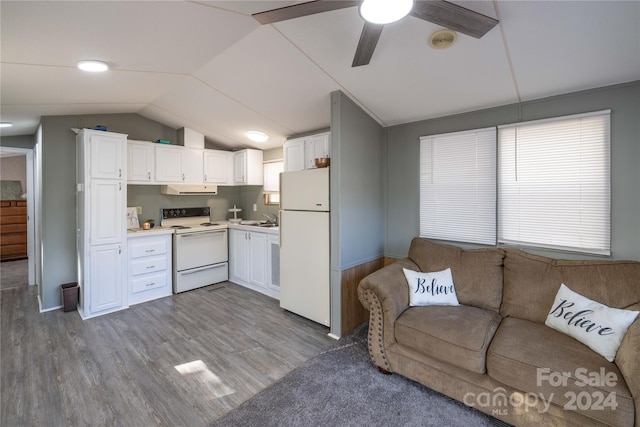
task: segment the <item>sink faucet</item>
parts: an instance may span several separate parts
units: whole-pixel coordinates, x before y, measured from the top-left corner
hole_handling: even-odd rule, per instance
[[[268,214],[264,214],[264,212],[262,215],[267,218],[267,219],[269,223],[277,225],[278,223],[278,221],[277,216],[274,215],[272,216]]]

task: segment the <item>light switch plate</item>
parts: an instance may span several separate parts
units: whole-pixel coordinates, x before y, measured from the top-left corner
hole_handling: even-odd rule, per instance
[[[137,209],[137,213],[138,215],[142,214],[142,208],[141,206],[137,206],[136,209]]]

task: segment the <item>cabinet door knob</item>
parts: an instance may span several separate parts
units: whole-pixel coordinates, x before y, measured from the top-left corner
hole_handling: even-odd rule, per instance
[[[185,175],[183,172],[182,177],[183,182],[185,179]]]
[[[122,169],[119,169],[119,178],[123,177],[122,176]]]
[[[148,172],[148,180],[152,179],[151,178],[151,174],[152,173]]]

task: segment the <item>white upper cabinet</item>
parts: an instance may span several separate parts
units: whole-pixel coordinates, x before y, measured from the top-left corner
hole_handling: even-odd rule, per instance
[[[328,132],[316,135],[305,138],[305,147],[306,169],[311,169],[316,168],[315,163],[315,159],[318,158],[330,157],[330,134]]]
[[[109,164],[106,160],[118,154],[109,151],[110,147],[104,147],[104,155],[96,156],[96,161],[101,172],[100,176],[106,175],[123,176],[127,171],[127,184],[193,184],[197,185],[206,184],[229,185],[263,185],[264,177],[262,162],[263,154],[262,150],[248,149],[235,152],[187,147],[187,146],[157,144],[150,142],[129,140],[125,153],[128,171],[109,170]]]
[[[317,158],[330,157],[330,132],[322,133],[301,138],[286,140],[283,146],[284,170],[288,172],[316,168],[314,160]]]
[[[203,180],[203,151],[199,149],[189,148],[178,146],[155,146],[155,178],[158,183],[168,183],[202,184]]]
[[[109,132],[102,134],[91,134],[87,135],[90,140],[90,173],[92,178],[118,179],[123,178],[125,172],[122,168],[126,163],[126,145],[121,143],[121,137],[112,136]]]
[[[169,182],[174,183],[183,182],[182,172],[183,152],[184,148],[177,146],[163,146],[157,145],[155,151],[155,180],[158,182]]]
[[[227,185],[232,184],[233,178],[232,174],[233,166],[233,153],[219,150],[204,150],[204,183],[213,183],[223,185]]]
[[[263,171],[263,153],[261,150],[251,149],[245,149],[233,153],[234,157],[234,185],[258,185],[262,186],[264,182]]]
[[[185,148],[184,147],[181,166],[182,172],[182,182],[188,184],[202,184],[203,180],[203,149]]]
[[[127,165],[128,169],[127,178],[128,183],[136,184],[140,183],[145,184],[153,183],[155,181],[154,166],[155,157],[154,154],[154,144],[150,142],[128,140],[127,145]]]
[[[294,139],[285,141],[283,147],[284,169],[286,171],[296,171],[305,169],[305,164],[306,160],[305,155],[305,141],[303,137],[299,139]]]

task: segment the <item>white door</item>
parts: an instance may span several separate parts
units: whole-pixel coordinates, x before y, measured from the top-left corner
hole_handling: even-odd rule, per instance
[[[90,312],[93,314],[104,311],[117,309],[123,306],[123,273],[122,244],[108,245],[92,246],[90,252],[90,284],[84,284],[86,290],[90,287]]]
[[[323,134],[315,135],[307,138],[305,141],[306,168],[309,169],[316,168],[315,163],[315,159],[318,158],[329,157],[330,153],[329,134],[324,132]]]
[[[90,185],[90,217],[84,220],[90,222],[90,228],[89,245],[99,245],[123,242],[124,230],[125,230],[124,223],[126,214],[123,203],[123,185],[122,181],[116,180],[94,179]]]
[[[285,172],[281,174],[281,186],[280,190],[281,204],[281,209],[290,210],[325,211],[329,211],[329,168],[314,169],[290,172]]]
[[[125,165],[126,147],[126,142],[121,135],[115,136],[106,133],[103,135],[91,134],[89,147],[90,157],[90,176],[93,178],[119,179],[124,177],[124,171],[121,166]]]
[[[127,145],[128,149],[127,164],[128,171],[127,176],[127,181],[131,182],[150,183],[154,177],[154,147],[152,143],[138,143],[129,141]]]
[[[247,150],[242,150],[234,153],[234,184],[245,184],[247,181]]]
[[[248,232],[234,229],[231,229],[229,236],[229,254],[230,274],[231,280],[236,279],[242,282],[248,282],[248,258],[249,254],[248,249]]]
[[[280,307],[322,324],[330,327],[330,251],[329,212],[300,212],[282,211],[280,230],[281,235],[280,258]]]
[[[206,183],[229,184],[229,154],[228,152],[213,150],[205,150],[204,155],[204,182]]]
[[[183,182],[189,184],[203,184],[203,153],[201,149],[189,148],[184,148],[183,151],[182,164]]]
[[[227,243],[227,229],[220,230],[200,231],[180,234],[176,234],[174,251],[175,255],[175,268],[179,271],[225,262],[228,260]]]
[[[173,147],[155,146],[155,179],[159,182],[164,182],[183,183],[182,165],[183,163],[182,156],[182,149],[177,147]]]
[[[256,233],[252,232],[248,234],[249,239],[248,243],[249,257],[249,283],[258,286],[266,288],[267,286],[267,269],[268,241],[266,233]]]
[[[284,171],[296,171],[305,169],[305,140],[303,139],[286,140],[283,147]]]

